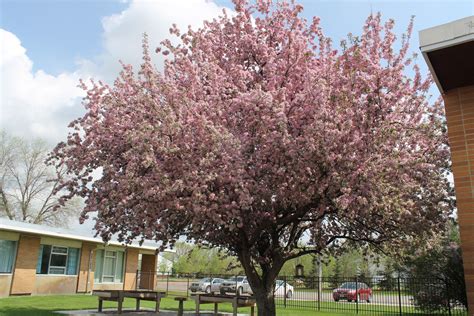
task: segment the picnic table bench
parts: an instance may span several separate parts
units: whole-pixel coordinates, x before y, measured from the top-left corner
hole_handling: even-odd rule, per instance
[[[91,294],[98,296],[98,311],[102,313],[103,305],[103,301],[116,301],[118,304],[118,314],[122,313],[122,310],[124,298],[134,298],[136,301],[136,311],[140,311],[140,301],[152,301],[156,302],[155,308],[155,312],[159,313],[160,302],[162,298],[166,296],[165,292],[148,291],[138,290],[135,291],[131,290],[94,290]]]
[[[256,301],[254,297],[247,296],[231,295],[223,295],[201,294],[195,295],[196,309],[196,316],[200,316],[200,304],[214,304],[214,315],[218,315],[218,303],[231,303],[233,308],[233,315],[236,316],[238,308],[243,307],[251,307],[251,316],[255,316],[255,311]]]
[[[188,298],[186,297],[175,297],[174,300],[179,302],[178,311],[178,316],[183,316],[184,314],[184,302],[187,301]]]

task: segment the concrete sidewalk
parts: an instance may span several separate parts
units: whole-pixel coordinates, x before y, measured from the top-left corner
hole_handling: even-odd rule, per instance
[[[62,311],[58,311],[53,313],[60,315],[77,316],[109,316],[113,315],[128,316],[177,316],[177,311],[172,311],[162,310],[158,313],[153,312],[155,310],[143,308],[138,312],[133,309],[124,309],[120,315],[117,311],[117,309],[104,309],[103,312],[99,312],[95,309],[84,310]],[[214,316],[213,312],[209,311],[203,311],[199,313],[202,316]],[[183,315],[190,316],[196,316],[195,312],[191,311],[185,311]],[[232,316],[232,313],[221,313],[221,312],[216,315],[223,316]],[[238,316],[248,316],[248,314],[238,314]]]

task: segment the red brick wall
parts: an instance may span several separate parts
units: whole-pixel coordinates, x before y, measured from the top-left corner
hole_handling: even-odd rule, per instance
[[[445,104],[448,127],[448,134],[450,143],[453,166],[453,171],[457,202],[461,239],[461,245],[463,252],[464,267],[470,314],[474,316],[474,86],[470,86],[451,90],[444,95]]]
[[[40,237],[37,237],[25,235],[21,235],[19,241],[17,253],[17,257],[14,269],[11,291],[11,295],[28,295],[32,293],[35,287],[36,271],[36,267],[39,253],[40,241]]]

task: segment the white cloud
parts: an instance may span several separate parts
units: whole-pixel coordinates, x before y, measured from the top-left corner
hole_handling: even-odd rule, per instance
[[[181,30],[186,30],[188,26],[200,27],[203,20],[211,19],[221,13],[222,9],[213,2],[206,0],[136,0],[130,2],[128,7],[120,13],[103,18],[103,52],[94,58],[81,60],[78,64],[76,71],[69,73],[62,73],[56,76],[49,74],[43,70],[32,72],[33,61],[28,57],[26,49],[21,45],[20,39],[10,32],[0,29],[1,52],[0,57],[0,121],[1,127],[12,134],[28,138],[41,137],[52,144],[65,139],[68,123],[84,113],[80,101],[83,91],[77,87],[79,78],[100,78],[110,82],[117,76],[120,69],[119,60],[136,66],[140,64],[142,55],[142,34],[148,32],[151,51],[158,46],[160,41],[169,37],[169,28],[175,22]],[[157,66],[161,68],[162,60],[158,55],[153,53],[153,60]]]
[[[1,127],[15,135],[26,137],[40,137],[52,141],[57,141],[57,136],[65,133],[67,122],[74,118],[67,115],[76,113],[73,108],[81,97],[82,91],[76,87],[79,78],[77,73],[63,73],[57,76],[52,76],[41,70],[33,74],[32,70],[33,62],[29,59],[19,39],[13,34],[4,30],[0,29],[0,41],[2,42],[0,64],[1,107],[0,118]]]
[[[162,40],[170,38],[169,29],[174,22],[182,31],[186,31],[189,25],[195,28],[202,26],[202,21],[211,19],[222,13],[222,8],[211,1],[205,0],[136,0],[131,2],[128,8],[120,13],[102,18],[103,32],[103,53],[92,62],[86,62],[89,66],[96,66],[95,70],[88,67],[88,71],[92,71],[108,81],[112,81],[117,75],[121,68],[119,61],[137,66],[141,63],[142,53],[142,41],[144,32],[148,34],[151,53],[153,61],[158,68],[162,67],[163,58],[153,52]]]

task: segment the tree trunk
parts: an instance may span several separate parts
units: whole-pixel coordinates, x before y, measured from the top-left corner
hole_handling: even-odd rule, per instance
[[[260,262],[258,270],[254,265],[255,261],[252,261],[250,253],[248,250],[247,240],[243,236],[242,241],[243,246],[237,254],[239,260],[242,265],[255,297],[257,305],[258,316],[276,316],[276,311],[274,294],[275,284],[278,274],[284,263],[284,261],[278,253],[272,257],[270,257],[267,263],[261,264]],[[260,273],[256,272],[260,269]]]
[[[255,288],[254,293],[256,299],[257,305],[258,316],[276,316],[276,312],[275,301],[273,291],[273,289],[267,289],[264,287],[259,287]]]

